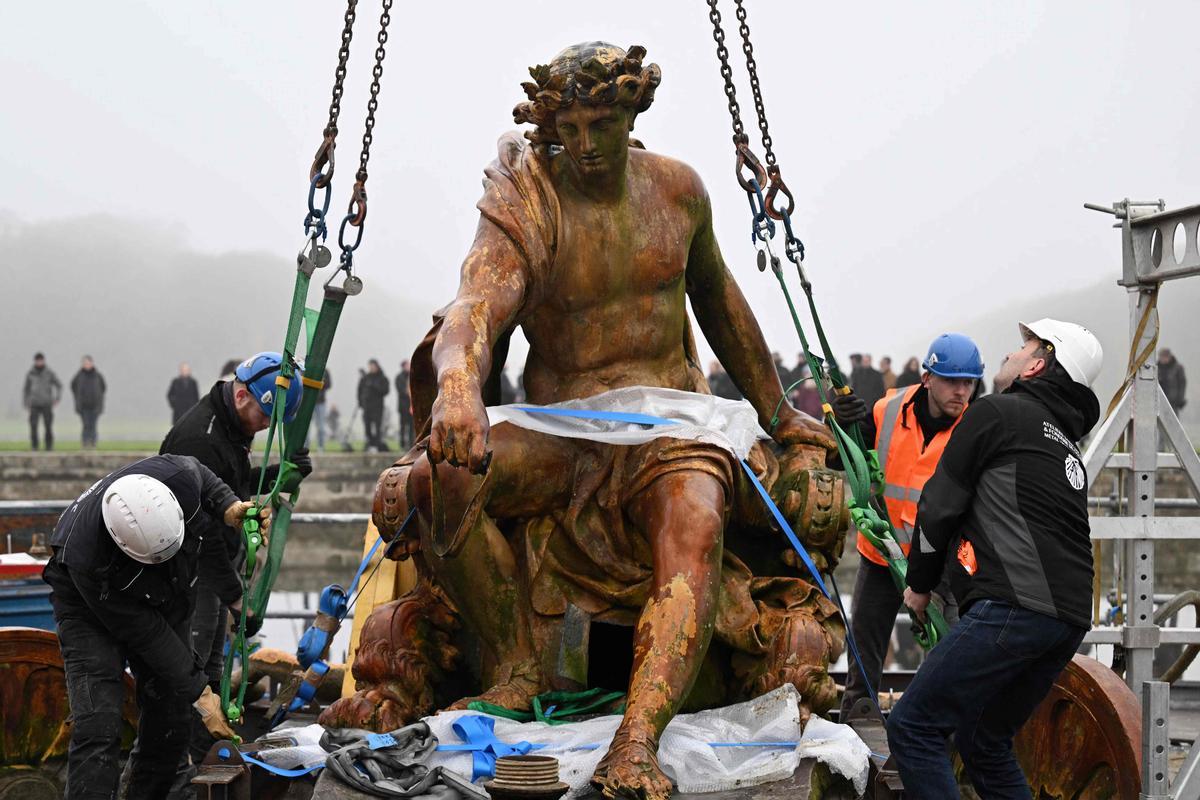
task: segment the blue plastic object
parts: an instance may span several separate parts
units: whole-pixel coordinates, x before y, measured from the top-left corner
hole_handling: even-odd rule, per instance
[[[235,373],[237,380],[245,384],[255,398],[264,414],[271,417],[273,405],[279,389],[275,382],[279,374],[282,358],[281,353],[268,351],[255,355],[240,364]],[[298,412],[303,394],[302,371],[298,368],[292,377],[284,398],[284,423],[291,422]]]
[[[51,592],[51,587],[38,578],[0,581],[0,627],[10,626],[29,627],[52,631],[56,630],[52,607],[49,599]]]
[[[472,782],[480,778],[494,776],[496,759],[500,757],[527,754],[546,745],[535,745],[525,741],[510,744],[502,742],[496,738],[494,731],[495,719],[480,715],[467,715],[459,718],[452,724],[452,728],[464,742],[463,744],[441,744],[436,748],[440,751],[468,751],[472,753]]]
[[[922,367],[931,373],[946,378],[965,378],[982,379],[985,367],[976,344],[966,335],[954,333],[945,333],[936,338],[931,344]]]

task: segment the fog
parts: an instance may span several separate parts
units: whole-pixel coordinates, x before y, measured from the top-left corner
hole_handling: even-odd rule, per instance
[[[1200,103],[1191,85],[1200,6],[1185,3],[809,4],[749,1],[749,18],[776,153],[798,202],[795,215],[829,335],[839,355],[858,350],[903,360],[945,329],[977,336],[992,374],[1015,337],[1015,319],[1055,313],[1097,329],[1110,355],[1103,386],[1115,386],[1127,350],[1125,294],[1118,286],[1120,248],[1110,218],[1081,209],[1084,201],[1164,197],[1170,208],[1198,201]],[[7,77],[0,139],[0,244],[8,267],[0,315],[0,361],[10,387],[0,391],[0,415],[18,420],[21,378],[35,349],[44,351],[65,382],[88,351],[110,380],[109,415],[159,427],[168,417],[163,393],[178,361],[191,360],[204,385],[225,359],[280,345],[304,211],[308,168],[325,122],[343,8],[330,2],[154,3],[7,4],[0,16],[7,35],[0,63]],[[706,9],[701,3],[612,1],[596,6],[550,2],[396,5],[370,165],[370,212],[357,264],[367,290],[348,304],[331,363],[335,401],[351,405],[352,376],[367,357],[381,358],[389,375],[427,327],[430,313],[453,297],[459,264],[474,233],[480,177],[510,119],[529,65],[547,62],[561,47],[590,38],[645,46],[664,74],[654,105],[638,121],[636,134],[650,149],[680,158],[698,169],[712,196],[718,238],[772,345],[793,360],[797,342],[774,281],[755,270],[745,198],[734,181],[729,122]],[[350,60],[333,212],[344,209],[358,148],[378,12],[362,2]],[[1193,279],[1163,289],[1163,338],[1192,369],[1200,369]],[[723,4],[746,128],[761,152],[731,4]]]

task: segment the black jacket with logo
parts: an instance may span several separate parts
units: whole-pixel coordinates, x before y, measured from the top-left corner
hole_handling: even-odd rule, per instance
[[[950,440],[935,472],[923,489],[907,580],[913,591],[928,592],[938,583],[949,550],[958,546],[960,539],[973,547],[977,567],[972,575],[959,561],[951,561],[951,586],[964,612],[976,599],[998,600],[1082,626],[1090,626],[1093,566],[1086,498],[1086,473],[1076,443],[1099,419],[1099,403],[1092,390],[1073,381],[1057,364],[1048,374],[1029,380],[1017,380],[1005,394],[985,396],[970,405]]]
[[[251,469],[250,454],[253,436],[244,433],[233,409],[232,383],[219,380],[209,392],[172,427],[164,439],[158,452],[192,456],[209,469],[242,500],[250,499],[256,488],[257,473]],[[223,524],[219,516],[204,515],[205,534],[225,542],[225,558],[205,557],[200,566],[201,576],[216,587],[216,593],[227,606],[242,597],[241,581],[236,566],[242,546],[239,532]],[[277,466],[268,467],[267,484],[272,483]]]

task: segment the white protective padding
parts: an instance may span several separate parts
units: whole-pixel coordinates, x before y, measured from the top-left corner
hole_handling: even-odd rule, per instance
[[[324,727],[316,723],[305,726],[289,727],[280,727],[259,737],[255,742],[269,746],[254,754],[259,759],[281,769],[308,768],[324,764],[328,754],[320,745],[320,740],[325,731]],[[289,741],[295,743],[290,746],[275,746],[282,741]]]
[[[790,683],[758,698],[727,707],[677,716],[670,722],[660,741],[658,758],[666,774],[673,780],[679,793],[723,791],[785,779],[794,773],[802,757],[814,757],[828,766],[831,771],[853,782],[856,792],[862,794],[867,781],[869,749],[851,729],[814,716],[801,733],[798,693]],[[496,739],[511,745],[522,741],[547,745],[531,752],[556,757],[560,763],[560,779],[571,786],[566,800],[582,795],[622,718],[617,715],[607,715],[584,721],[552,726],[541,722],[520,723],[494,716]],[[452,726],[456,719],[479,712],[457,711],[441,713],[425,719],[441,744],[461,743]],[[441,765],[469,777],[473,771],[470,752],[436,752],[429,765]],[[798,742],[799,747],[711,747],[710,742]]]
[[[653,425],[546,415],[520,410],[537,407],[530,404],[505,405],[488,408],[489,421],[492,426],[504,422],[550,435],[587,439],[617,445],[637,445],[663,436],[705,442],[725,449],[744,460],[757,439],[769,438],[759,424],[757,414],[750,403],[679,390],[655,387],[636,386],[617,389],[582,399],[552,404],[544,407],[591,411],[635,413],[675,420],[677,425]]]

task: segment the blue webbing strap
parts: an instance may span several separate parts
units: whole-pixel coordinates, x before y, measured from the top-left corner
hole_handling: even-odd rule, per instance
[[[242,752],[241,758],[246,762],[259,767],[273,774],[287,778],[294,778],[303,776],[324,768],[325,764],[321,763],[307,768],[286,769],[275,766]]]
[[[801,558],[820,589],[827,599],[832,599],[815,563],[763,485],[754,473],[747,461],[742,460],[741,465],[767,507],[797,553]]]
[[[651,415],[629,412],[596,411],[580,409],[515,406],[516,410],[529,413],[603,421],[612,421],[651,426],[668,425],[681,425],[679,421]]]

